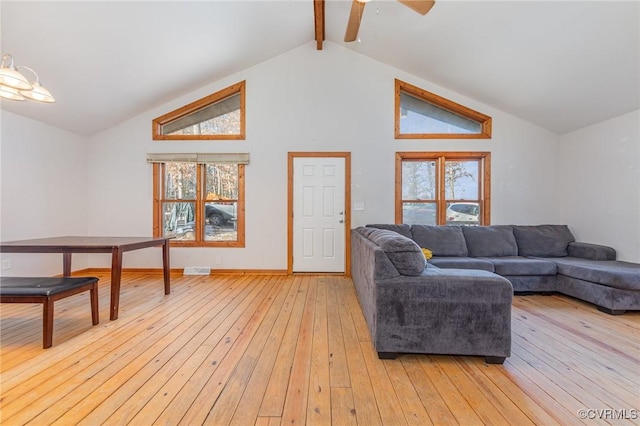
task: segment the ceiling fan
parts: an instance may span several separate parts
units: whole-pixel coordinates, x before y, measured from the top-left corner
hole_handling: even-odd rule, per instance
[[[353,0],[344,40],[346,42],[352,42],[356,40],[365,5],[370,0]],[[432,0],[396,0],[415,11],[425,16],[431,9],[436,2]]]

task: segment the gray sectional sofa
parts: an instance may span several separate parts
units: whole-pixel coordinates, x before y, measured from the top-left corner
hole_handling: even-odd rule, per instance
[[[358,228],[351,233],[352,267],[352,279],[379,358],[395,358],[398,353],[418,353],[472,355],[484,356],[488,363],[501,363],[510,355],[511,343],[511,308],[513,289],[508,280],[494,273],[482,270],[442,269],[427,264],[421,249],[412,239],[390,230],[370,228]]]
[[[486,356],[488,362],[500,362],[510,354],[510,309],[512,294],[543,293],[562,293],[594,304],[608,314],[621,314],[628,310],[640,310],[640,264],[617,261],[614,248],[593,244],[577,242],[566,225],[519,226],[515,225],[473,226],[445,226],[378,224],[352,230],[351,259],[353,281],[379,357],[395,356],[398,352],[476,355]],[[420,248],[432,250],[433,258],[426,262]]]
[[[507,278],[512,283],[515,294],[538,293],[562,293],[594,304],[601,310],[610,314],[621,314],[628,310],[640,310],[640,264],[616,261],[616,252],[612,247],[575,241],[574,237],[567,225],[540,225],[528,226],[506,225],[480,226],[377,225],[367,226],[392,230],[412,239],[421,247],[430,249],[433,253],[433,258],[429,260],[430,264],[440,268],[457,268],[487,270]]]

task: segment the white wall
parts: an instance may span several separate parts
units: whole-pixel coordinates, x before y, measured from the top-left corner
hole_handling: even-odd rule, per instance
[[[559,188],[561,196],[559,200],[561,222],[569,224],[577,240],[604,244],[616,248],[619,260],[640,262],[640,110],[587,127],[562,136],[560,140],[559,158],[560,172]]]
[[[86,139],[75,134],[2,110],[0,136],[0,241],[6,241],[66,235],[87,235],[87,224],[86,197],[88,190],[86,178],[87,172],[87,146]],[[0,271],[4,275],[53,275],[62,273],[62,256],[58,254],[2,254],[1,259],[11,261],[11,269]],[[86,268],[86,255],[73,255],[73,270]],[[47,109],[50,105],[33,105]]]
[[[151,166],[145,163],[146,152],[250,152],[251,163],[246,169],[246,248],[174,248],[171,255],[172,267],[209,266],[213,268],[287,269],[287,153],[291,151],[350,151],[352,155],[352,202],[365,202],[365,211],[352,211],[352,227],[374,222],[392,222],[394,218],[394,152],[399,151],[492,151],[492,224],[517,223],[521,224],[558,223],[558,210],[556,152],[558,148],[558,136],[546,130],[447,90],[329,42],[318,52],[312,42],[160,106],[90,138],[88,157],[88,233],[104,235],[149,235],[152,231]],[[393,136],[394,122],[394,81],[395,77],[470,107],[493,117],[493,138],[489,140],[395,140]],[[215,141],[201,142],[151,141],[151,119],[242,80],[247,80],[246,141]],[[161,267],[158,250],[152,249],[126,253],[124,267]],[[91,256],[92,266],[109,266],[109,256]],[[214,265],[213,258],[221,257],[221,265]]]
[[[640,262],[640,112],[630,113],[560,137],[544,129],[329,42],[318,52],[312,42],[165,104],[88,139],[3,110],[1,134],[0,239],[4,241],[58,235],[150,235],[152,226],[151,167],[145,161],[146,152],[251,152],[251,162],[246,173],[246,248],[173,248],[172,267],[211,266],[215,268],[286,269],[287,152],[292,151],[348,151],[352,153],[352,202],[365,203],[365,211],[352,211],[352,226],[393,221],[394,173],[394,153],[398,151],[490,151],[492,155],[492,224],[568,223],[578,240],[615,246],[620,259]],[[393,135],[393,93],[395,77],[493,116],[493,138],[489,140],[394,140]],[[155,142],[151,140],[151,119],[242,80],[247,80],[247,139],[243,141],[175,142]],[[3,255],[1,259],[11,259],[12,269],[2,273],[16,275],[61,273],[60,255]],[[124,267],[161,267],[159,249],[153,248],[126,254]],[[110,266],[109,255],[74,255],[74,268]],[[217,255],[223,260],[219,266],[212,263]]]

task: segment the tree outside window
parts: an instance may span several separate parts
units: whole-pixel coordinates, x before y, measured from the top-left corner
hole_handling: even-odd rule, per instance
[[[154,236],[172,237],[172,244],[188,246],[213,246],[244,247],[244,164],[226,163],[204,163],[172,161],[154,162]]]
[[[396,153],[396,223],[438,225],[489,225],[490,177],[490,154],[485,152],[475,153],[411,153]]]
[[[491,139],[492,121],[491,117],[428,91],[396,79],[395,84],[395,139]]]
[[[245,82],[242,81],[152,120],[152,136],[154,140],[238,140],[245,139]]]

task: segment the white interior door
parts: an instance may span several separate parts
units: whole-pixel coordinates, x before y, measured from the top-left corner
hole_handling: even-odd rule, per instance
[[[295,157],[293,163],[293,272],[345,272],[345,267],[345,159],[338,157]]]

